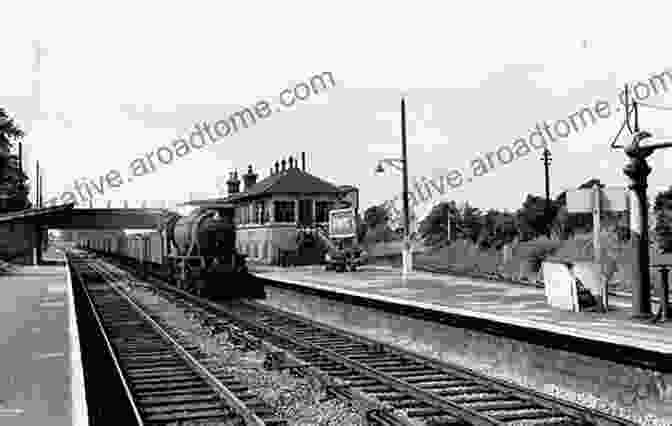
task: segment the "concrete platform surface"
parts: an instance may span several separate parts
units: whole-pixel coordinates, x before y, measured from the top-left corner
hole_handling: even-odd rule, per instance
[[[69,289],[69,275],[64,266],[49,265],[17,267],[14,272],[0,276],[0,286],[2,293],[0,300],[0,388],[0,425],[37,425],[42,424],[57,425],[86,424],[82,374],[76,328],[74,322],[71,293]],[[50,258],[56,260],[63,257],[51,252]]]
[[[412,306],[453,314],[481,319],[586,339],[592,341],[610,343],[662,354],[666,360],[672,353],[672,323],[652,324],[630,320],[629,300],[625,299],[610,298],[610,312],[605,314],[593,312],[572,313],[558,310],[547,305],[543,289],[434,273],[413,272],[405,282],[396,268],[367,266],[355,272],[336,273],[317,266],[286,268],[255,266],[250,269],[259,276],[290,283]]]

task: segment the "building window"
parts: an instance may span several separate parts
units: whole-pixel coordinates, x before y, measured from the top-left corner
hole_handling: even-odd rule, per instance
[[[275,216],[274,218],[275,222],[291,223],[295,222],[295,201],[275,201]]]
[[[334,202],[330,201],[316,201],[316,222],[320,223],[321,222],[329,222],[329,211],[333,209]]]
[[[247,203],[242,206],[242,223],[245,224],[250,224],[252,221],[251,209],[251,205]]]
[[[304,199],[299,201],[299,224],[303,226],[312,226],[313,222],[313,199]]]
[[[266,203],[263,201],[259,201],[254,203],[255,209],[255,223],[259,224],[263,224],[267,222],[268,222],[268,218],[267,214]]]

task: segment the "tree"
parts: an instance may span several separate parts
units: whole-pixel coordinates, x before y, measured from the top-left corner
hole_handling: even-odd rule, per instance
[[[483,225],[481,229],[481,233],[478,240],[479,246],[483,248],[493,248],[500,249],[504,245],[513,241],[518,235],[518,229],[516,223],[516,219],[514,215],[508,212],[502,212],[495,209],[490,209],[483,217],[482,221]]]
[[[473,242],[477,242],[483,226],[482,219],[482,212],[477,208],[472,206],[467,202],[465,202],[459,212],[459,220],[458,235],[461,235],[461,238],[467,239]]]
[[[0,107],[0,152],[5,152],[9,154],[11,148],[13,148],[13,140],[22,139],[25,135],[25,134],[8,114],[4,108]]]
[[[358,229],[358,234],[364,237],[359,241],[364,241],[365,244],[373,244],[381,242],[386,242],[395,240],[397,237],[390,227],[390,213],[387,207],[383,204],[369,207],[365,210],[363,223],[361,225]]]
[[[654,204],[655,223],[654,230],[655,240],[662,253],[667,253],[672,252],[672,185],[670,188],[657,194]]]
[[[420,235],[425,241],[430,246],[441,244],[450,240],[449,230],[451,227],[451,220],[453,223],[458,216],[458,210],[454,202],[442,202],[434,206],[425,219],[419,224],[418,231]]]
[[[11,154],[11,150],[14,146],[13,141],[23,138],[25,134],[8,114],[4,108],[0,108],[0,210],[7,211],[13,211],[25,209],[30,207],[29,194],[29,187],[26,183],[28,178],[23,172],[17,156]]]
[[[458,207],[454,201],[442,202],[436,205],[419,225],[419,233],[428,245],[434,245],[441,244],[454,239],[467,239],[474,242],[478,241],[483,225],[482,213],[479,209],[466,203]],[[452,235],[448,235],[449,225]]]
[[[516,213],[518,232],[522,241],[528,241],[546,233],[549,226],[546,210],[546,200],[545,198],[528,194],[521,208]]]
[[[375,227],[383,224],[387,224],[389,219],[389,215],[388,211],[385,207],[381,205],[372,206],[367,209],[364,214],[364,220],[369,228],[375,228]]]

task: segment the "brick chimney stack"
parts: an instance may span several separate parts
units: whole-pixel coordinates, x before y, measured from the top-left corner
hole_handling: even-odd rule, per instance
[[[229,196],[230,195],[238,193],[239,193],[240,187],[240,180],[239,180],[237,175],[237,171],[235,171],[230,173],[230,176],[228,181],[226,182]]]
[[[280,169],[279,170],[280,164],[277,160],[275,163],[275,174],[279,173]]]
[[[253,170],[253,166],[249,164],[247,173],[243,176],[244,186],[244,191],[248,191],[255,185],[257,180],[258,174],[254,173]]]
[[[303,171],[306,171],[306,154],[307,153],[303,152],[301,154],[301,167]]]
[[[290,156],[289,159],[289,167],[291,170],[294,166],[294,160],[292,156]]]
[[[287,163],[285,159],[282,159],[281,162],[281,171],[283,171],[283,173],[286,169],[286,163]]]

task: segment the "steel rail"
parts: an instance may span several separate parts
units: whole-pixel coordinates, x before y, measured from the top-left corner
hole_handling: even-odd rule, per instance
[[[283,368],[296,371],[301,375],[308,375],[316,378],[324,385],[326,393],[331,393],[342,400],[355,403],[363,408],[364,417],[368,418],[381,425],[390,426],[414,426],[406,418],[399,416],[395,413],[393,408],[367,396],[360,391],[346,384],[340,379],[332,377],[310,364],[296,357],[288,351],[283,350],[265,342],[260,343],[267,351],[272,352],[283,351],[290,365],[284,365]],[[124,272],[108,271],[112,275],[116,275],[121,278],[124,278]],[[179,304],[181,301],[172,294],[168,299]],[[198,307],[205,311],[206,308]]]
[[[367,345],[376,345],[387,346],[397,354],[401,355],[421,364],[427,365],[438,370],[480,382],[492,387],[498,391],[516,398],[526,398],[548,408],[554,408],[563,414],[597,424],[604,424],[607,420],[609,425],[635,426],[635,423],[570,402],[557,399],[532,389],[524,388],[511,382],[493,377],[487,376],[467,368],[451,364],[447,365],[435,360],[410,351],[396,345],[380,342],[367,337],[356,334],[352,332],[327,325],[302,316],[254,301],[245,301],[244,303],[252,306],[256,309],[268,311],[282,317],[289,318],[301,323],[305,323],[315,328],[339,335],[344,335],[357,342]]]
[[[561,400],[534,390],[526,388],[508,381],[488,376],[466,368],[451,364],[445,364],[390,344],[379,342],[357,334],[321,323],[253,301],[246,301],[245,303],[258,309],[274,312],[282,317],[288,317],[305,324],[342,336],[346,336],[357,342],[370,346],[378,346],[389,349],[391,355],[401,355],[446,375],[454,375],[462,379],[470,380],[488,387],[505,395],[521,400],[525,400],[536,403],[540,408],[555,409],[557,413],[576,420],[580,424],[590,424],[616,426],[635,426],[633,422],[604,413],[572,402]],[[230,313],[223,306],[193,295],[160,282],[155,282],[156,285],[172,293],[180,294],[186,298],[219,312]],[[318,344],[299,342],[289,333],[281,332],[285,335],[277,337],[288,341],[294,345],[308,347],[308,352],[314,352],[318,355],[323,354],[327,351]],[[252,326],[272,335],[276,328],[267,325],[259,326],[252,321]],[[247,324],[252,320],[240,319]],[[336,352],[336,357],[343,357]],[[367,370],[371,368],[363,365]],[[459,410],[464,409],[458,405]],[[501,421],[494,419],[496,423]],[[358,361],[348,360],[356,363]]]
[[[72,269],[82,289],[88,303],[88,305],[92,312],[97,326],[103,337],[107,351],[111,358],[114,364],[114,367],[118,375],[123,379],[122,382],[125,394],[129,401],[135,418],[139,426],[145,426],[141,416],[134,397],[128,385],[128,378],[121,367],[116,353],[113,348],[94,303],[86,287],[85,282],[81,276],[80,272],[73,261],[73,257],[69,253],[66,257],[67,266]],[[81,261],[81,259],[77,259],[77,261]]]
[[[464,420],[475,426],[501,426],[507,423],[446,400],[420,388],[398,379],[384,374],[361,363],[347,358],[331,350],[323,348],[318,345],[299,341],[289,334],[258,323],[252,320],[245,318],[229,309],[200,298],[196,299],[195,296],[177,289],[170,288],[169,291],[177,291],[181,294],[208,306],[217,311],[224,314],[237,321],[243,323],[251,328],[260,330],[268,335],[285,340],[294,345],[311,350],[330,359],[334,362],[343,364],[362,374],[368,375],[398,390],[402,390],[425,404],[444,410],[447,414]]]
[[[118,294],[123,297],[162,338],[174,347],[182,359],[213,387],[220,397],[226,401],[235,412],[245,419],[247,425],[252,426],[266,426],[264,422],[233,394],[204,366],[197,360],[179,343],[171,336],[148,314],[123,291],[119,289],[117,285],[113,283],[115,277],[110,273],[93,262],[91,265],[97,273],[106,278],[111,288]]]

